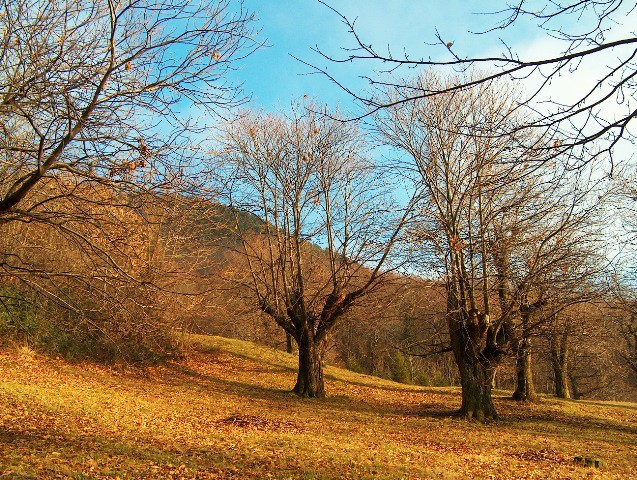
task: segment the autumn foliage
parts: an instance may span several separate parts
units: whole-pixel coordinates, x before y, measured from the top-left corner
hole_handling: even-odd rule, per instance
[[[325,370],[331,381],[331,398],[320,402],[303,400],[287,392],[294,379],[296,362],[293,356],[245,342],[201,336],[193,340],[200,345],[186,359],[140,371],[83,364],[71,365],[23,350],[4,351],[0,356],[0,469],[8,476],[99,478],[107,477],[163,479],[274,478],[376,479],[421,478],[553,478],[630,479],[637,466],[637,447],[633,438],[637,420],[635,405],[603,402],[568,402],[546,398],[541,404],[517,404],[496,390],[496,407],[507,420],[495,426],[464,422],[451,416],[460,403],[458,389],[408,386],[330,367]],[[573,459],[578,456],[598,456],[608,465],[604,469],[585,467]]]

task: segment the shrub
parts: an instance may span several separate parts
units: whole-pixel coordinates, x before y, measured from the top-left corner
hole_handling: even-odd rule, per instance
[[[345,364],[346,368],[351,371],[358,373],[365,373],[364,369],[359,361],[355,356],[351,355],[347,357]]]
[[[59,355],[71,360],[89,359],[109,363],[120,361],[135,363],[153,363],[181,355],[181,345],[175,331],[174,324],[167,319],[166,311],[162,312],[159,308],[149,306],[131,296],[120,300],[109,309],[99,309],[88,300],[79,300],[73,303],[82,307],[80,313],[60,307],[45,299],[35,297],[30,298],[18,292],[5,289],[0,292],[4,308],[0,312],[0,334],[5,345],[10,340],[23,342],[44,353]]]
[[[397,382],[401,383],[410,384],[412,383],[412,379],[410,370],[408,366],[403,353],[397,350],[393,356],[392,373],[392,379]]]

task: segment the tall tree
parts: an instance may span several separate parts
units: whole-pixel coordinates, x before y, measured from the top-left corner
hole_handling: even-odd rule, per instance
[[[404,167],[421,182],[423,194],[419,204],[420,226],[416,236],[422,243],[429,271],[439,271],[446,285],[447,317],[451,346],[460,374],[462,386],[461,415],[482,420],[497,417],[491,396],[492,380],[498,366],[518,338],[522,350],[528,351],[528,335],[519,335],[532,327],[532,314],[549,302],[549,292],[542,287],[543,283],[557,278],[556,268],[563,265],[564,252],[573,252],[577,242],[589,236],[574,219],[586,218],[586,199],[590,189],[573,194],[558,162],[548,162],[533,149],[526,149],[526,133],[515,129],[516,118],[513,92],[504,84],[483,84],[477,89],[449,92],[446,96],[428,97],[414,102],[400,102],[414,89],[444,89],[444,84],[453,84],[455,80],[445,81],[430,74],[424,74],[411,83],[404,81],[405,87],[388,86],[383,89],[380,100],[395,106],[377,111],[374,118],[381,140],[397,149],[405,158]],[[574,231],[568,250],[561,247],[564,243],[561,232],[568,228]],[[583,266],[575,273],[580,277],[586,273]],[[534,138],[535,144],[543,143],[543,138]]]
[[[516,356],[516,388],[512,397],[521,400],[532,400],[535,396],[532,377],[532,341],[546,322],[550,322],[563,311],[575,305],[599,298],[606,290],[606,271],[609,263],[604,257],[606,250],[606,239],[602,232],[604,204],[604,182],[566,171],[553,178],[543,188],[553,185],[550,194],[539,194],[537,187],[533,189],[533,199],[529,204],[532,214],[527,214],[517,227],[524,230],[516,244],[512,246],[515,263],[510,279],[516,290],[522,292],[522,301],[517,312],[519,319],[516,326],[513,345]]]
[[[616,345],[615,349],[618,355],[631,372],[633,379],[633,383],[637,386],[637,305],[636,294],[631,282],[624,282],[628,284],[620,285],[615,285],[613,293],[613,299],[611,305],[612,318],[623,340],[622,344]]]
[[[294,339],[298,347],[299,368],[294,392],[303,397],[321,397],[325,395],[322,360],[329,334],[352,306],[384,281],[389,273],[398,267],[396,249],[403,225],[408,221],[409,209],[393,211],[380,170],[364,154],[363,138],[354,125],[342,122],[314,112],[313,107],[297,106],[289,116],[249,113],[243,119],[228,126],[221,146],[227,201],[233,208],[251,211],[264,221],[259,232],[244,230],[238,222],[236,227],[249,273],[242,283],[250,289],[261,310],[267,314]]]
[[[39,200],[37,207],[29,204],[29,195],[35,186],[47,179],[85,181],[127,187],[136,179],[153,186],[166,181],[183,158],[170,156],[186,145],[183,135],[193,130],[190,120],[179,113],[186,102],[202,108],[234,105],[240,99],[225,75],[235,60],[249,52],[252,45],[251,15],[239,9],[235,14],[228,1],[202,2],[171,1],[149,2],[126,2],[111,0],[89,4],[75,0],[50,2],[35,0],[11,0],[4,3],[0,20],[3,36],[0,53],[1,69],[0,77],[2,138],[1,142],[2,160],[0,200],[0,221],[5,222],[21,215],[35,218],[47,199]]]
[[[230,82],[227,74],[236,61],[256,48],[251,14],[225,0],[208,2],[172,1],[152,1],[8,0],[1,5],[0,16],[0,198],[0,229],[17,221],[51,228],[52,234],[37,237],[43,250],[62,248],[69,242],[82,248],[85,254],[106,259],[126,277],[126,265],[119,262],[117,242],[127,236],[108,236],[108,224],[118,218],[125,229],[125,220],[136,215],[144,191],[164,192],[187,186],[197,171],[192,161],[198,145],[193,134],[200,128],[193,124],[194,112],[216,112],[241,102],[241,91]],[[1,241],[0,278],[5,279],[41,270],[29,257],[10,250],[10,242]],[[91,213],[109,206],[116,210],[128,210],[130,215],[102,215],[103,223]],[[50,274],[70,274],[49,262]],[[87,230],[105,229],[104,235],[86,235]],[[61,234],[66,240],[55,242]]]

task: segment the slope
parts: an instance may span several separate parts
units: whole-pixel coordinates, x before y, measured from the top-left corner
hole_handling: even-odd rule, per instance
[[[0,351],[0,478],[446,478],[634,478],[637,467],[637,405],[557,401],[546,397],[539,405],[513,403],[502,396],[496,400],[504,419],[496,424],[481,425],[452,418],[452,411],[460,405],[456,388],[427,388],[407,386],[330,367],[326,368],[328,400],[301,400],[288,392],[294,381],[295,357],[250,343],[216,337],[195,336],[193,351],[182,361],[142,370],[70,363],[36,355],[27,348]],[[602,458],[609,466],[602,469],[580,466],[573,461],[574,456],[591,454]]]

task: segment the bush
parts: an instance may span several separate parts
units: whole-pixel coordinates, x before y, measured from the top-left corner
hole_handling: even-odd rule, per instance
[[[347,357],[345,364],[346,368],[351,371],[358,373],[365,373],[364,369],[361,364],[359,360],[355,357],[351,355]]]
[[[120,304],[102,312],[85,300],[81,304],[84,312],[94,312],[92,318],[85,314],[73,312],[42,299],[30,298],[18,292],[5,289],[0,292],[4,307],[0,313],[0,334],[5,345],[9,340],[22,342],[44,353],[62,356],[70,360],[88,359],[109,363],[121,361],[135,363],[155,363],[181,355],[181,345],[171,323],[161,316],[158,308],[152,308],[130,298],[123,301],[131,305]]]
[[[37,328],[37,308],[33,301],[20,293],[9,288],[5,288],[0,289],[0,335],[2,343],[6,344],[8,339],[16,339],[25,340],[33,335]]]
[[[135,363],[156,363],[181,355],[181,346],[178,341],[174,326],[158,307],[131,295],[121,299],[115,298],[112,306],[84,304],[82,311],[90,313],[85,315],[62,311],[58,313],[45,341],[48,350],[70,359],[81,359],[86,358],[109,363],[121,361]]]
[[[450,386],[451,384],[448,379],[444,375],[440,374],[432,374],[426,371],[421,371],[414,375],[414,384],[422,386],[428,386],[441,387]]]
[[[392,372],[392,379],[397,382],[401,383],[410,384],[412,383],[412,379],[410,370],[405,359],[404,354],[400,351],[396,351],[393,357]]]

